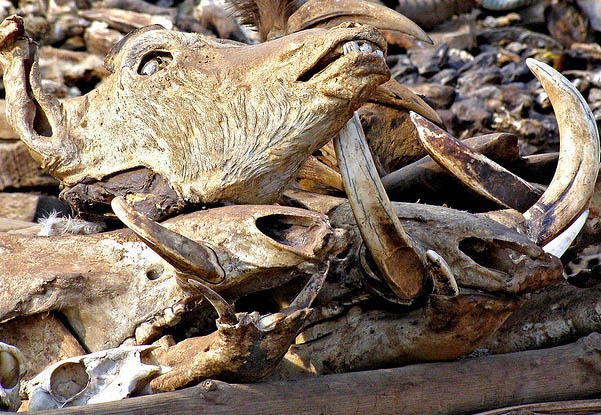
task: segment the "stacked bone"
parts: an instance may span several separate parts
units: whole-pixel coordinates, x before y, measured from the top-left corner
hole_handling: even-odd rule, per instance
[[[542,323],[527,309],[561,293],[582,299],[583,291],[560,281],[562,255],[584,225],[585,231],[569,254],[573,256],[598,241],[594,188],[599,156],[597,128],[586,101],[569,81],[543,62],[521,60],[533,56],[565,69],[596,112],[598,56],[594,46],[572,43],[569,50],[546,35],[526,36],[528,29],[493,30],[483,26],[500,25],[516,17],[500,16],[493,20],[467,16],[469,32],[445,32],[449,45],[423,46],[431,40],[421,29],[388,8],[357,1],[233,2],[246,20],[259,29],[260,45],[248,46],[148,25],[208,33],[250,42],[249,34],[216,3],[201,1],[191,19],[187,3],[165,6],[107,0],[93,6],[76,4],[19,5],[25,19],[7,18],[0,28],[7,117],[2,153],[18,167],[18,175],[3,162],[0,182],[6,190],[42,190],[51,194],[2,193],[1,198],[12,201],[12,220],[3,221],[0,307],[0,340],[19,346],[32,365],[25,375],[27,386],[32,409],[60,408],[150,392],[177,389],[212,378],[241,382],[383,368],[415,361],[456,359],[481,346],[498,353],[568,342],[598,329],[598,321],[573,314],[582,321],[578,332],[557,322],[557,330],[532,333],[526,346],[515,339],[524,327]],[[15,381],[25,373],[22,355],[7,346],[1,353],[2,385],[12,393],[7,408],[15,409]],[[48,207],[60,208],[57,179],[70,208],[93,223],[53,218],[42,227],[33,223]],[[160,224],[153,221],[204,205],[277,202],[284,206],[236,205],[180,214]],[[470,213],[437,206],[389,202],[386,191],[398,201],[424,200],[469,209]],[[409,47],[408,53],[385,57],[387,46],[379,32],[362,24],[376,24],[393,47]],[[466,145],[439,128],[443,125],[457,136],[470,137],[495,130],[514,132],[474,138]],[[70,235],[67,230],[89,233],[101,219],[113,231],[90,235]],[[543,289],[539,294],[495,334],[528,294]],[[559,154],[524,157],[525,152],[559,149]],[[397,80],[423,93],[437,112]],[[48,170],[41,170],[24,151],[25,147]],[[396,79],[386,82],[386,58]],[[588,280],[586,296],[594,298],[594,281]],[[26,36],[37,37],[44,46],[39,49]],[[34,236],[39,232],[59,234],[51,238]],[[40,373],[49,362],[68,358]],[[578,305],[594,309],[592,298]],[[532,134],[523,125],[540,125]],[[530,67],[542,86],[524,68]]]

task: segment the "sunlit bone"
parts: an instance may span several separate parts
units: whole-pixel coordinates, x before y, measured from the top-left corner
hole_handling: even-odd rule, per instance
[[[12,411],[16,412],[21,404],[21,400],[19,395],[20,381],[26,370],[26,362],[24,356],[18,348],[5,343],[0,342],[0,411]]]
[[[305,159],[334,135],[351,115],[390,74],[384,59],[385,41],[375,28],[350,24],[330,30],[317,29],[300,32],[262,44],[249,46],[207,38],[195,33],[182,33],[151,26],[132,33],[116,45],[106,59],[106,67],[112,72],[98,88],[81,97],[60,101],[44,93],[40,84],[36,45],[24,37],[22,21],[17,17],[9,17],[2,24],[1,53],[9,121],[38,161],[68,189],[78,183],[100,181],[114,174],[138,168],[146,168],[161,176],[185,203],[273,203],[294,177]],[[350,41],[368,42],[372,50],[346,56],[341,54],[343,45]]]
[[[177,323],[183,313],[193,307],[200,294],[177,284],[175,269],[138,239],[134,233],[127,229],[93,235],[65,235],[58,237],[41,237],[1,234],[0,249],[3,259],[0,263],[0,278],[3,288],[0,292],[0,322],[18,316],[54,310],[60,311],[66,318],[82,343],[92,351],[118,346],[127,339],[135,336],[137,342],[146,342],[160,335],[163,330]],[[205,242],[213,248],[218,262],[225,272],[226,279],[212,287],[231,301],[249,293],[275,287],[305,273],[307,265],[319,263],[345,248],[344,231],[332,229],[325,216],[305,210],[274,206],[232,206],[200,211],[168,220],[162,226],[192,240]]]
[[[28,411],[38,411],[112,401],[127,398],[143,392],[148,392],[147,387],[149,382],[154,378],[167,371],[168,368],[144,363],[141,356],[149,353],[153,346],[124,346],[119,348],[106,350],[86,355],[65,359],[50,366],[27,383],[29,399]]]

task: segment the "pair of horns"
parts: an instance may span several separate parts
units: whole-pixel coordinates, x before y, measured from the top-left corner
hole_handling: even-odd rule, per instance
[[[557,169],[551,183],[536,203],[523,214],[523,220],[516,226],[516,230],[525,234],[546,251],[558,256],[564,252],[583,226],[599,169],[599,137],[594,118],[585,100],[572,84],[557,71],[545,64],[529,58],[526,63],[544,87],[556,113],[560,132],[560,155]],[[394,212],[377,173],[356,113],[334,141],[343,181],[352,210],[365,243],[382,275],[393,291],[402,299],[411,299],[420,295],[426,274],[422,261],[423,254],[402,228]],[[512,207],[506,191],[499,198],[492,184],[504,183],[517,193],[532,191],[531,185],[480,154],[474,152],[462,143],[417,114],[412,113],[411,117],[419,133],[420,139],[432,157],[474,190],[506,207]]]

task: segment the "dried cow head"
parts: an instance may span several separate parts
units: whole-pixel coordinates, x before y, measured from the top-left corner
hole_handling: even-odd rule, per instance
[[[152,26],[132,32],[118,43],[107,56],[105,65],[111,73],[98,88],[83,96],[62,101],[43,93],[40,82],[36,46],[23,35],[22,19],[9,16],[0,27],[0,61],[4,69],[8,119],[37,160],[68,189],[80,183],[93,183],[132,169],[146,168],[162,177],[184,203],[273,203],[293,178],[306,158],[335,134],[378,85],[390,77],[384,58],[386,43],[378,31],[372,27],[348,24],[330,30],[312,29],[253,46],[211,39],[195,33],[183,33]],[[342,49],[349,41],[370,45],[365,51],[344,56]]]

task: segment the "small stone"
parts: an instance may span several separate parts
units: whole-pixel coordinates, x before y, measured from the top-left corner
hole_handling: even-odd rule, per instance
[[[421,75],[429,74],[438,72],[446,65],[448,58],[448,51],[449,49],[448,45],[443,43],[435,47],[413,48],[408,51],[410,61],[418,68],[418,73]]]
[[[440,109],[447,108],[451,105],[455,98],[455,90],[453,87],[441,85],[436,83],[426,83],[418,85],[412,87],[413,92],[426,97],[433,104],[435,109]]]

